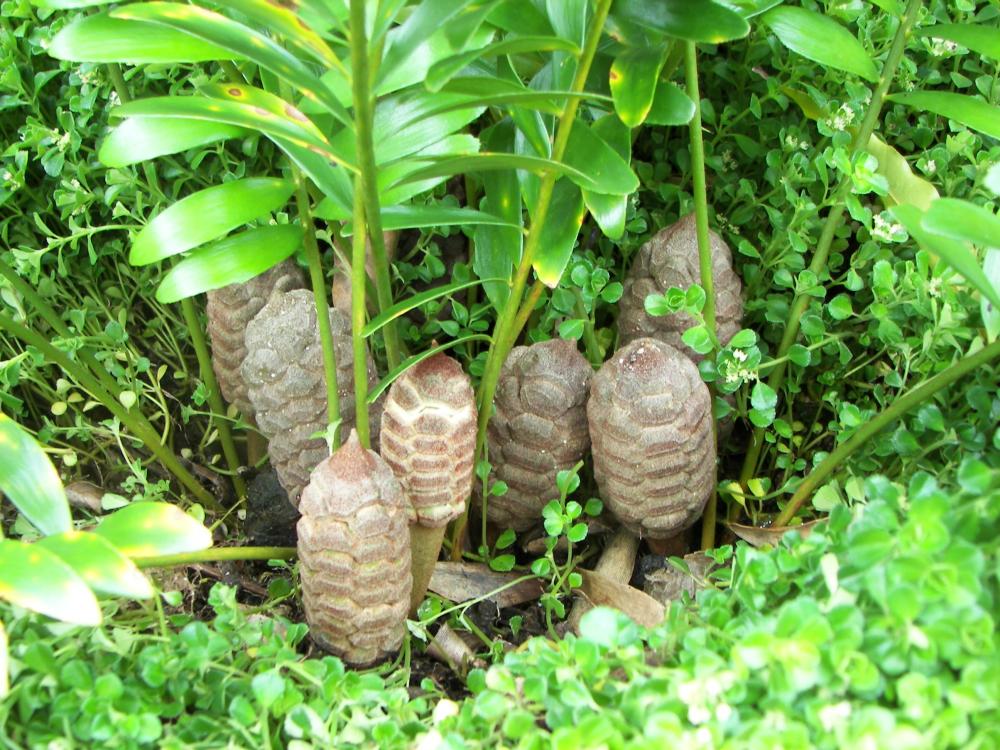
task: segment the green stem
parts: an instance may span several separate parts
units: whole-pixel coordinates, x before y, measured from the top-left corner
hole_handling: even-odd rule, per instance
[[[367,230],[371,243],[376,289],[380,312],[384,312],[392,306],[392,296],[389,267],[382,228],[373,140],[373,113],[374,107],[368,49],[365,26],[365,0],[350,0],[350,42],[352,66],[352,90],[357,148],[361,185],[367,221]],[[394,369],[402,360],[402,349],[396,325],[393,320],[382,329],[389,370]],[[365,226],[355,224],[355,234],[364,234]],[[363,272],[365,265],[363,257],[360,266]]]
[[[365,226],[365,203],[360,186],[361,176],[354,179],[354,222],[355,230],[352,241],[351,287],[352,291],[351,309],[354,370],[355,412],[355,424],[359,440],[364,448],[370,449],[370,432],[367,397],[368,393],[367,353],[365,337],[361,334],[366,322],[366,273],[365,269],[366,249],[366,240],[365,233],[359,229]]]
[[[698,246],[700,279],[706,298],[702,315],[706,326],[711,333],[713,342],[717,340],[713,267],[708,221],[707,187],[698,74],[697,49],[695,42],[684,42],[684,57],[687,94],[694,104],[694,113],[689,126],[692,168],[693,195],[695,206],[696,230]],[[711,549],[715,543],[715,531],[717,512],[717,492],[713,481],[713,488],[703,514],[701,543],[702,549]],[[713,421],[712,428],[717,437],[717,424]],[[710,389],[712,399],[714,399],[714,390]]]
[[[201,378],[208,392],[208,400],[212,412],[211,419],[218,431],[223,452],[230,474],[230,479],[238,498],[244,498],[246,494],[246,485],[239,473],[241,462],[237,452],[228,421],[225,417],[226,409],[212,364],[210,352],[192,298],[186,298],[181,301],[181,308],[196,355]]]
[[[227,411],[215,377],[210,354],[193,300],[185,297],[180,302],[185,323],[194,348],[201,378],[206,387],[209,404],[213,413],[210,421],[216,426],[225,459],[229,469],[234,490],[239,498],[245,497],[246,486],[239,472],[241,464],[228,422],[223,418]],[[131,101],[131,95],[118,64],[109,64],[107,68],[122,105]],[[165,195],[162,191],[153,165],[147,161],[143,163],[144,174],[151,189],[158,193],[165,199]]]
[[[19,324],[6,315],[0,313],[0,327],[22,342],[38,349],[48,361],[58,366],[90,392],[131,432],[142,441],[163,465],[169,471],[205,506],[220,513],[223,508],[213,495],[183,466],[175,455],[161,443],[159,436],[149,425],[123,407],[116,397],[106,390],[96,377],[85,368],[53,345],[44,337],[37,332]]]
[[[847,440],[838,446],[803,480],[784,509],[775,521],[774,525],[780,527],[788,524],[804,501],[809,498],[816,488],[848,458],[873,437],[893,422],[943,389],[981,365],[1000,357],[1000,341],[996,341],[981,350],[958,361],[945,370],[899,397],[888,407],[871,420],[863,425]]]
[[[904,53],[906,42],[922,4],[921,0],[910,0],[900,21],[879,80],[864,118],[851,144],[852,154],[866,147],[876,126],[888,92]],[[845,198],[851,188],[851,177],[845,174],[841,179],[809,268],[816,277],[822,277],[836,232],[840,225],[845,211]],[[779,361],[766,382],[775,392],[779,392],[783,385],[788,361],[783,359],[797,339],[801,318],[811,302],[811,297],[805,293],[794,296],[787,325],[775,357]],[[756,428],[752,434],[741,473],[740,482],[745,487],[748,480],[754,475],[763,445],[763,428]]]
[[[293,547],[219,547],[200,551],[151,557],[138,558],[133,561],[139,568],[156,568],[196,564],[206,562],[245,560],[269,560],[273,559],[290,560],[297,556],[297,549]]]
[[[576,300],[575,305],[576,315],[584,320],[583,340],[588,360],[593,367],[598,367],[603,363],[603,358],[600,345],[597,339],[593,320],[587,312],[585,306],[582,293],[580,289],[574,287],[574,292]]]
[[[326,384],[328,424],[337,424],[340,419],[339,387],[334,342],[331,326],[326,284],[305,177],[297,166],[292,165],[291,169],[296,185],[296,202],[300,221],[304,234],[304,244],[317,318],[317,322],[321,346]],[[333,434],[332,447],[334,451],[339,445],[339,428]]]
[[[479,417],[476,460],[481,457],[492,403],[503,363],[523,325],[518,326],[519,312],[529,276],[541,239],[541,232],[545,222],[557,176],[549,170],[542,178],[532,222],[521,259],[513,279],[511,292],[497,321],[492,344],[487,356],[478,396]],[[582,92],[594,58],[612,0],[598,0],[593,20],[570,88],[571,92]],[[562,160],[576,116],[580,101],[580,97],[568,97],[558,123],[551,159],[558,162]]]

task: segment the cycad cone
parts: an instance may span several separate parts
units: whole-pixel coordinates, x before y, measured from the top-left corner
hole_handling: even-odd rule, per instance
[[[416,523],[412,528],[414,564],[413,612],[423,598],[439,552],[445,526],[463,512],[472,489],[477,414],[471,383],[458,362],[444,354],[437,354],[408,369],[392,386],[384,407],[380,440],[381,454],[399,480],[414,510]]]
[[[394,655],[402,644],[411,591],[411,558],[407,531],[411,510],[400,485],[386,463],[375,452],[363,449],[354,430],[341,448],[317,466],[301,496],[300,509],[302,516],[297,525],[303,604],[313,640],[324,649],[357,666],[369,665]]]
[[[595,473],[603,501],[625,527],[638,536],[666,540],[694,524],[702,512],[712,490],[716,468],[716,454],[710,393],[691,360],[678,350],[658,340],[643,337],[618,350],[594,376],[587,408]]]

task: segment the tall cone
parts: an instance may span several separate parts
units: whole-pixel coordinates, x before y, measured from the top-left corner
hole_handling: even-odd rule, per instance
[[[522,531],[539,522],[544,504],[559,496],[555,478],[559,471],[571,468],[583,457],[590,445],[586,409],[588,389],[593,373],[591,366],[572,342],[555,339],[513,349],[503,366],[495,398],[496,411],[489,424],[489,460],[493,464],[496,477],[508,486],[506,494],[487,498],[487,517],[492,523]]]
[[[293,505],[298,505],[298,498],[314,467],[328,455],[325,440],[310,436],[327,428],[327,411],[325,373],[313,295],[310,291],[297,290],[273,296],[246,328],[247,355],[241,368],[260,430],[268,437],[271,462]],[[355,412],[353,377],[353,353],[348,319],[338,311],[330,309],[330,321],[334,340],[343,435],[354,426]],[[377,378],[374,363],[368,357],[368,384],[373,387]],[[373,409],[372,430],[377,439],[377,411]]]
[[[207,330],[211,343],[213,369],[223,396],[228,403],[233,404],[247,421],[254,418],[254,412],[247,393],[247,386],[240,372],[240,368],[246,356],[245,333],[247,326],[264,306],[272,293],[302,288],[304,284],[303,274],[293,260],[289,259],[248,281],[229,285],[207,293]]]
[[[400,485],[386,463],[375,452],[363,449],[354,430],[344,445],[316,467],[300,499],[301,518],[298,522],[298,550],[304,607],[313,640],[323,648],[354,666],[366,666],[393,656],[402,644],[411,591],[411,559],[407,526],[411,512]]]

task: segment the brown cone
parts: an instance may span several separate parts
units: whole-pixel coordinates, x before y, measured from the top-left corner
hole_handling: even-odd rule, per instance
[[[477,420],[477,412],[470,380],[456,360],[442,353],[431,357],[412,367],[393,383],[384,407],[380,440],[382,456],[395,473],[414,508],[418,523],[430,527],[444,526],[463,512],[472,487]]]
[[[694,284],[700,284],[700,269],[695,217],[693,212],[659,232],[640,248],[625,281],[618,322],[619,336],[622,344],[644,337],[656,338],[679,349],[697,363],[703,357],[687,347],[681,340],[682,333],[695,323],[686,313],[652,317],[645,312],[645,299],[649,294],[662,293],[671,287],[687,288]],[[714,232],[710,232],[716,312],[717,333],[721,344],[725,345],[740,328],[743,311],[741,282],[733,270],[731,252],[727,244]]]
[[[246,357],[245,332],[249,323],[263,307],[273,292],[282,292],[300,288],[304,285],[303,274],[293,260],[289,259],[245,282],[230,285],[207,293],[207,330],[211,343],[213,368],[223,397],[237,408],[246,420],[253,419],[254,413],[247,394],[247,388],[239,369]]]
[[[327,456],[326,442],[321,438],[310,439],[311,434],[324,431],[327,426],[327,409],[325,376],[313,294],[305,290],[297,290],[274,295],[249,325],[246,332],[247,355],[241,369],[260,430],[268,437],[271,462],[293,505],[298,505],[298,496],[307,483],[314,467]],[[339,311],[329,310],[337,367],[342,435],[354,427],[355,413],[353,378],[353,353],[348,319]],[[374,439],[377,439],[378,411],[373,407],[370,420]],[[375,385],[377,377],[373,362],[368,358],[369,386]]]
[[[354,666],[366,666],[393,656],[401,646],[410,599],[411,565],[408,529],[409,509],[401,488],[387,464],[373,451],[363,449],[353,429],[347,442],[315,468],[300,500],[302,516],[297,525],[303,604],[313,640],[324,649]]]
[[[487,517],[492,523],[522,531],[539,522],[544,505],[559,495],[555,479],[558,471],[570,468],[582,458],[590,444],[585,405],[593,369],[571,341],[554,340],[514,348],[503,365],[495,397],[495,412],[489,424],[489,458],[494,467],[496,478],[509,486],[506,494],[487,498]]]
[[[626,345],[607,361],[593,378],[587,407],[595,474],[604,502],[624,526],[639,536],[663,540],[691,526],[700,516],[712,490],[716,468],[716,451],[712,425],[711,396],[694,363],[678,350],[655,339],[643,338]]]

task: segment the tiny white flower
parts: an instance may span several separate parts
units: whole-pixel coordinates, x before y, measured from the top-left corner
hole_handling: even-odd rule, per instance
[[[689,706],[688,713],[688,719],[692,724],[699,725],[708,721],[711,717],[711,712],[704,706],[700,704]]]
[[[851,711],[851,704],[845,701],[834,704],[830,704],[820,709],[819,714],[820,721],[825,731],[831,732],[838,726],[842,724],[850,717]]]
[[[739,349],[733,350],[733,355],[736,360],[740,362],[745,362],[748,356],[745,351]]]

